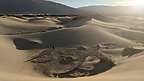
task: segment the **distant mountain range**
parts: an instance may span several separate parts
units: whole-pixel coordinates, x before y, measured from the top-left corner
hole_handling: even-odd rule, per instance
[[[58,3],[50,1],[42,0],[0,0],[0,15],[7,14],[38,14],[56,15],[80,15],[86,17],[93,18],[104,21],[108,21],[112,20],[111,16],[120,16],[141,15],[139,16],[143,15],[144,17],[144,12],[143,10],[144,8],[139,9],[135,9],[130,6],[102,6],[104,5],[98,6],[90,6],[78,8],[74,8]]]
[[[104,16],[131,16],[129,15],[135,16],[133,15],[138,16],[142,16],[143,15],[144,17],[144,10],[143,12],[144,8],[141,7],[140,9],[140,7],[138,8],[131,6],[106,6],[101,5],[97,6],[92,6],[82,7],[78,9],[80,10],[91,13],[92,14],[100,14]]]
[[[55,15],[78,15],[87,17],[94,18],[101,20],[110,20],[109,18],[99,14],[95,14],[93,15],[92,13],[85,11],[74,8],[58,3],[50,1],[42,0],[0,0],[0,15],[3,14],[1,15],[5,14],[3,15],[8,14],[8,15],[11,14],[9,15],[14,14],[40,14]]]
[[[41,14],[57,15],[76,15],[78,14],[78,10],[61,4],[49,1],[41,0],[0,0],[0,14],[39,14],[43,13]]]

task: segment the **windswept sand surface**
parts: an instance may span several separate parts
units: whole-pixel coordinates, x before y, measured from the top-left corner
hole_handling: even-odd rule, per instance
[[[116,81],[114,80],[121,81],[143,81],[144,79],[143,77],[144,73],[144,69],[143,71],[144,65],[143,60],[144,62],[144,57],[143,55],[135,58],[133,56],[133,59],[126,61],[122,64],[118,66],[117,66],[110,70],[106,72],[95,76],[89,77],[80,78],[72,79],[54,79],[43,76],[33,71],[31,66],[29,66],[29,64],[23,62],[25,57],[27,57],[24,55],[26,55],[24,51],[17,51],[11,41],[8,41],[7,38],[1,36],[0,39],[1,39],[0,42],[1,46],[0,47],[1,51],[0,60],[0,80],[3,81],[59,81],[73,81],[77,80],[77,81],[81,80],[85,81],[89,80],[90,81]]]
[[[35,32],[47,30],[47,29],[55,27],[57,27],[61,26],[56,23],[59,21],[55,21],[57,20],[51,18],[51,19],[34,18],[29,19],[25,18],[8,17],[0,17],[0,29],[4,31],[0,31],[1,36],[3,34],[14,34],[24,32],[24,33],[27,32]]]
[[[0,18],[0,47],[1,51],[0,58],[0,81],[59,81],[68,81],[66,80],[72,81],[76,81],[74,80],[81,81],[79,80],[88,81],[139,81],[143,81],[144,79],[143,74],[144,76],[144,69],[143,71],[144,65],[144,52],[142,52],[131,57],[124,60],[121,60],[121,63],[106,72],[96,75],[88,77],[69,79],[64,78],[62,79],[51,78],[47,77],[40,73],[37,73],[33,68],[32,64],[25,62],[27,58],[35,53],[38,53],[42,50],[32,48],[29,50],[20,50],[16,49],[16,47],[13,41],[15,38],[19,38],[26,39],[33,41],[39,41],[45,48],[49,46],[49,42],[53,42],[56,46],[60,47],[75,46],[81,44],[79,45],[84,45],[93,46],[98,43],[115,43],[123,47],[129,47],[136,46],[137,42],[140,46],[143,46],[144,41],[143,37],[144,32],[142,31],[127,28],[128,26],[117,24],[119,23],[108,23],[96,20],[88,20],[87,22],[83,19],[81,20],[86,22],[82,23],[80,21],[78,25],[81,27],[66,27],[60,30],[48,31],[43,32],[39,31],[34,33],[29,33],[10,35],[6,35],[3,33],[16,33],[18,28],[20,33],[24,28],[26,32],[27,31],[36,31],[40,29],[44,30],[50,27],[55,27],[57,26],[57,22],[52,20],[39,20],[35,22],[29,22],[28,23],[26,19],[19,19],[12,17],[7,17],[3,18]],[[123,53],[118,53],[116,52],[120,52],[116,50],[108,52],[115,56],[115,52],[120,55]],[[67,25],[71,25],[71,24],[76,22],[79,20],[77,20],[67,24]]]

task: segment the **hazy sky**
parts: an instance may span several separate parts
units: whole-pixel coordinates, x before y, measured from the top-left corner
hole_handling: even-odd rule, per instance
[[[55,2],[62,3],[62,4],[68,5],[68,6],[71,6],[71,7],[82,7],[82,6],[89,6],[89,5],[117,5],[115,3],[124,2],[124,1],[130,1],[130,0],[49,0],[49,1],[55,1]],[[132,1],[132,0],[131,0]]]

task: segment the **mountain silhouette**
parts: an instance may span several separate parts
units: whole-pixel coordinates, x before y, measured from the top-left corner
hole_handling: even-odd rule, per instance
[[[51,1],[39,0],[0,0],[0,14],[41,14],[56,15],[77,15],[78,12],[77,9],[72,8],[68,6],[67,6],[57,3]]]

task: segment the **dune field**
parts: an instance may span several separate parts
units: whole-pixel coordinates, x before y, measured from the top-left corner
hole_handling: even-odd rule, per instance
[[[49,21],[53,19],[46,20],[48,18],[40,20],[34,24],[28,21],[27,19],[23,19],[14,17],[1,17],[0,27],[1,27],[0,45],[1,50],[0,63],[0,68],[1,72],[0,75],[0,79],[4,81],[10,81],[8,80],[15,81],[25,81],[23,80],[30,81],[40,81],[61,80],[83,80],[100,81],[98,80],[107,81],[115,81],[113,80],[123,81],[130,80],[135,81],[137,80],[142,81],[143,79],[142,74],[143,76],[143,53],[142,51],[144,50],[143,45],[143,32],[138,30],[130,29],[122,25],[119,25],[119,23],[111,23],[100,21],[95,19],[91,19],[87,21],[83,24],[80,23],[78,24],[82,26],[76,27],[65,27],[64,24],[55,24],[59,21],[56,17],[55,20],[57,19],[57,21]],[[43,50],[50,47],[48,46],[54,43],[55,47],[62,48],[75,48],[79,45],[82,45],[94,47],[99,43],[107,45],[108,44],[116,44],[116,46],[112,47],[104,48],[103,51],[106,55],[106,56],[110,56],[116,65],[110,69],[110,68],[103,72],[104,68],[100,74],[88,77],[88,76],[73,79],[67,78],[69,79],[63,79],[47,78],[47,76],[40,72],[35,70],[34,68],[35,64],[29,62],[25,62],[31,57],[37,55]],[[55,28],[59,25],[60,26],[64,26],[60,29],[56,29],[50,30],[48,26],[45,26],[48,24],[53,24]],[[123,50],[127,48],[133,48],[136,50],[130,49],[129,50],[134,52],[129,52],[125,50]],[[86,68],[87,65],[83,65],[85,66],[81,66],[82,68]],[[17,30],[17,25],[19,26],[18,29],[20,30]],[[26,30],[22,33],[21,33],[24,29]],[[32,27],[36,25],[35,24],[39,24],[35,26],[37,27]],[[107,66],[102,66],[105,67],[109,67]],[[43,23],[39,23],[39,21],[41,22]],[[37,61],[39,60],[35,60],[33,61]],[[75,55],[78,57],[80,56]],[[74,19],[73,22],[75,21]],[[42,27],[44,28],[39,28]],[[4,33],[2,32],[5,31]],[[79,76],[81,75],[76,75]]]
[[[81,81],[79,80],[88,81],[143,81],[144,69],[144,29],[143,24],[144,18],[143,11],[132,10],[130,6],[103,6],[105,5],[89,6],[75,8],[49,0],[22,0],[24,1],[16,0],[0,0],[0,81],[76,81],[74,80]]]

